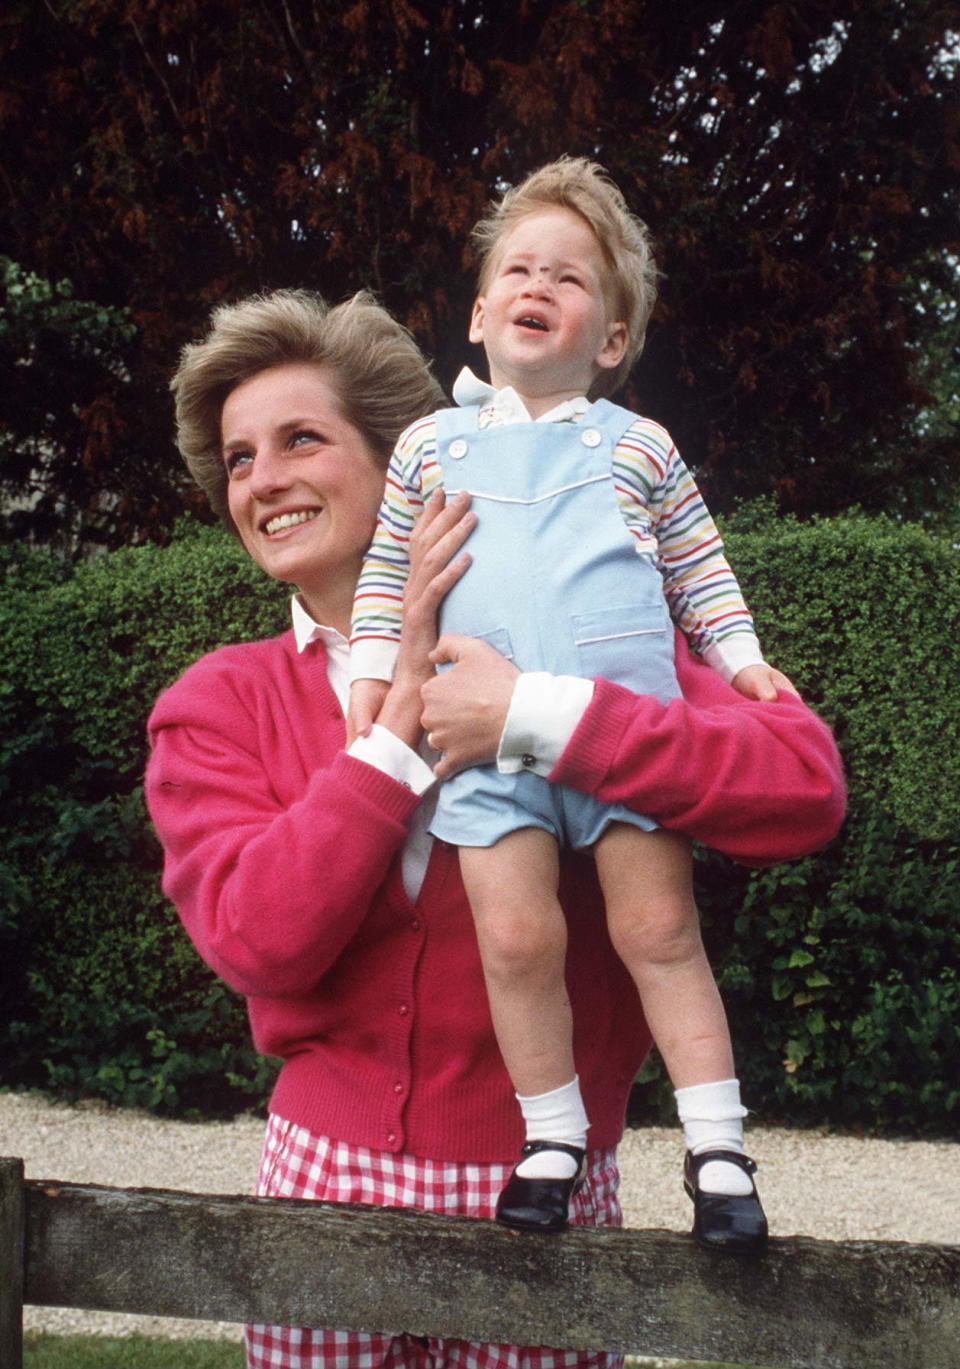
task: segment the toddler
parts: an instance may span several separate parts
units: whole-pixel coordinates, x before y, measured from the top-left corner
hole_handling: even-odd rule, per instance
[[[438,412],[405,430],[391,463],[376,533],[359,581],[352,631],[352,726],[362,733],[375,717],[396,653],[410,529],[432,491],[470,492],[477,523],[470,542],[472,564],[441,606],[441,629],[486,639],[525,671],[610,680],[665,701],[677,695],[671,615],[696,650],[745,696],[774,700],[779,676],[764,662],[749,614],[698,490],[663,427],[602,398],[622,383],[641,349],[657,287],[647,232],[599,166],[564,157],[508,192],[475,229],[482,267],[468,336],[485,349],[490,385],[464,371],[453,390],[459,407]],[[711,1247],[753,1254],[766,1244],[766,1224],[743,1145],[743,1116],[725,1012],[701,942],[688,840],[631,811],[548,783],[531,754],[509,774],[492,765],[463,771],[441,785],[431,832],[456,845],[473,914],[496,1036],[527,1127],[521,1158],[498,1202],[497,1217],[515,1229],[561,1230],[583,1169],[589,1123],[575,1070],[572,1017],[565,985],[566,927],[557,894],[559,844],[592,851],[605,900],[610,938],[639,991],[648,1023],[675,1089],[687,1147],[683,1182],[694,1203],[694,1236]],[[514,704],[535,700],[536,675],[527,673]]]

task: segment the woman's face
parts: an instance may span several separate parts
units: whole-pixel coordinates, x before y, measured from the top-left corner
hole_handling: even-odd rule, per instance
[[[275,579],[296,585],[315,618],[346,631],[357,577],[373,532],[384,485],[384,473],[360,432],[344,417],[331,371],[312,363],[291,363],[264,370],[237,386],[226,398],[220,419],[229,511],[246,549],[263,570]]]

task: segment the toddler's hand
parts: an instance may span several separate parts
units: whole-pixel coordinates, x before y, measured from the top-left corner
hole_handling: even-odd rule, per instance
[[[784,690],[798,696],[798,692],[789,679],[779,671],[765,664],[746,666],[733,677],[732,686],[745,697],[759,701],[771,702],[776,700],[778,691]]]
[[[387,681],[372,679],[360,679],[351,684],[350,701],[347,718],[347,748],[359,737],[367,736],[378,716],[390,687]]]

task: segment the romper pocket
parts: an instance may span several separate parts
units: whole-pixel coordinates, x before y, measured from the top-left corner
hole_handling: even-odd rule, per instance
[[[666,602],[609,607],[573,616],[571,622],[581,674],[588,679],[601,678],[620,684],[638,693],[652,694],[662,701],[679,696],[674,663],[674,636]]]
[[[499,627],[483,631],[467,631],[461,634],[489,644],[508,660],[516,664],[509,631],[505,628]],[[443,664],[437,667],[439,673],[450,668],[449,664]]]
[[[510,635],[506,628],[500,627],[488,631],[471,634],[479,640],[486,642],[497,650],[502,655],[512,662],[515,661]]]

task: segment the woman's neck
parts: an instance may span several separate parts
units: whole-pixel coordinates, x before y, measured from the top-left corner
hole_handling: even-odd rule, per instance
[[[332,596],[328,594],[315,594],[300,587],[298,592],[303,606],[318,625],[336,629],[345,637],[349,638],[352,614],[353,594],[346,596]]]

